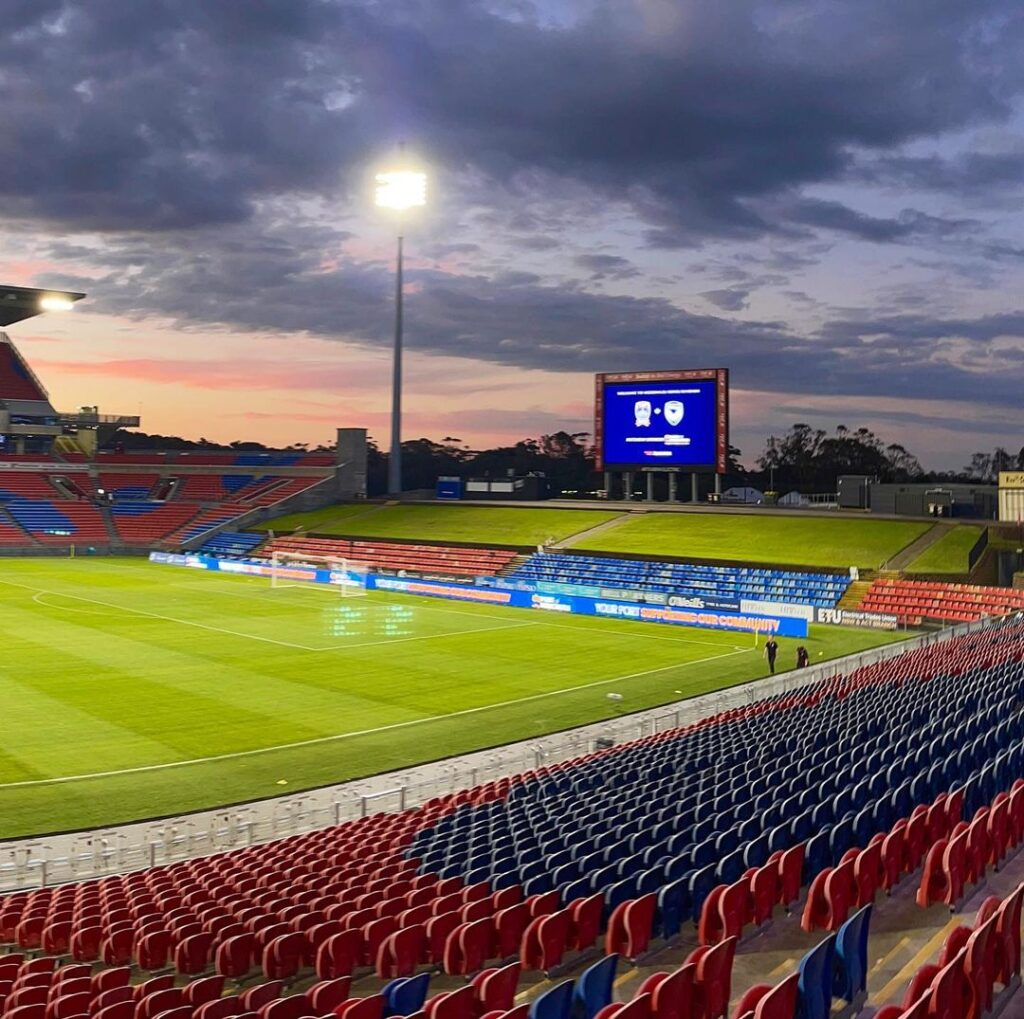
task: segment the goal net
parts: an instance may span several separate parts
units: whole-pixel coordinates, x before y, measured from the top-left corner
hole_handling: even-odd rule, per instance
[[[342,557],[319,556],[295,552],[274,550],[271,555],[270,566],[271,587],[275,589],[307,586],[312,583],[326,584],[339,591],[342,597],[365,596],[368,567],[364,563]]]

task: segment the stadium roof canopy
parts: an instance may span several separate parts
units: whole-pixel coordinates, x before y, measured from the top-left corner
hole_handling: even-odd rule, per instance
[[[0,328],[4,327],[49,311],[69,307],[74,303],[84,298],[86,294],[54,290],[0,285]]]

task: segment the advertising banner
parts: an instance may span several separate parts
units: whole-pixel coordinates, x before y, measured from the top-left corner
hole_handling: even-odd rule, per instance
[[[744,599],[740,604],[741,611],[750,613],[806,619],[809,623],[814,620],[814,607],[809,605]]]
[[[710,609],[703,607],[664,606],[562,593],[485,587],[463,582],[443,582],[414,578],[368,574],[365,578],[366,589],[470,602],[636,621],[805,638],[808,633],[807,620]],[[256,560],[230,560],[198,555],[177,556],[154,551],[149,558],[155,562],[244,575],[271,576],[272,568],[269,563]],[[356,583],[357,579],[342,572],[300,565],[277,568],[277,575],[317,583],[345,584]]]
[[[871,629],[895,631],[899,624],[898,618],[894,615],[866,612],[835,607],[833,608],[819,608],[815,610],[815,621],[822,624],[852,626]]]

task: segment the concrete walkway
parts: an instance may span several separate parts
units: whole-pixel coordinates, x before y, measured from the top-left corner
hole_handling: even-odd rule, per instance
[[[949,521],[935,522],[932,527],[919,537],[889,559],[882,567],[885,570],[903,571],[926,550],[938,541],[947,533],[958,525]]]
[[[615,528],[643,513],[643,510],[631,510],[617,517],[597,525],[572,534],[550,546],[556,549],[572,547],[593,536],[607,530]]]

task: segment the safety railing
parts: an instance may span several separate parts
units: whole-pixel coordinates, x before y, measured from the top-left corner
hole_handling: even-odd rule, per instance
[[[98,877],[217,854],[327,827],[381,812],[393,812],[417,807],[430,799],[529,770],[582,756],[601,746],[616,745],[691,724],[703,718],[798,689],[887,660],[908,650],[995,625],[990,619],[929,633],[803,669],[737,685],[668,705],[613,717],[570,730],[437,762],[280,797],[166,819],[44,837],[0,842],[0,893]]]

